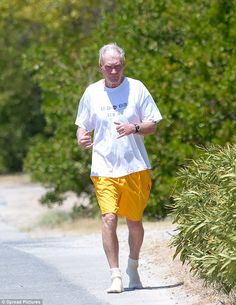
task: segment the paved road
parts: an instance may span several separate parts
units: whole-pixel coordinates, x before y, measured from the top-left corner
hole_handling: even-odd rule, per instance
[[[0,251],[0,299],[42,299],[43,305],[57,305],[61,304],[76,305],[90,305],[107,304],[106,302],[99,300],[93,295],[92,295],[82,286],[74,284],[65,277],[65,275],[52,265],[35,255],[38,249],[48,252],[53,252],[53,255],[57,256],[58,252],[63,249],[61,246],[66,244],[62,242],[59,247],[55,241],[34,241],[26,238],[25,234],[20,233],[7,225],[1,224],[0,227],[1,234]]]
[[[5,298],[22,298],[43,299],[43,305],[75,305],[110,305],[128,305],[132,304],[139,305],[173,305],[180,304],[172,294],[173,290],[177,293],[181,293],[181,286],[176,288],[165,286],[157,280],[141,290],[130,291],[127,289],[123,294],[107,294],[105,291],[110,281],[108,268],[101,245],[101,239],[96,235],[84,235],[73,237],[38,239],[29,239],[26,234],[19,232],[15,229],[3,223],[0,223],[0,249],[1,253],[0,258],[0,299]],[[125,270],[126,258],[127,253],[123,253],[121,268]],[[124,281],[125,287],[127,287],[127,279],[125,276]],[[126,238],[126,236],[121,236],[121,238]]]

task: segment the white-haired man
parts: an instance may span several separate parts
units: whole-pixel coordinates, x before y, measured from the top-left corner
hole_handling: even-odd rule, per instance
[[[76,121],[78,126],[77,135],[78,142],[81,147],[86,149],[93,148],[91,174],[102,216],[102,237],[104,250],[111,270],[111,285],[107,293],[119,293],[123,291],[122,275],[119,266],[119,244],[116,231],[117,227],[117,216],[126,217],[129,233],[128,241],[129,245],[129,257],[126,271],[129,277],[129,288],[134,289],[142,288],[138,270],[138,263],[140,251],[143,242],[144,232],[142,221],[143,213],[148,200],[151,186],[150,165],[144,143],[144,136],[155,133],[156,123],[160,121],[162,117],[152,97],[147,89],[140,81],[124,76],[125,51],[113,42],[102,47],[99,52],[99,67],[104,78],[88,86],[80,101]]]

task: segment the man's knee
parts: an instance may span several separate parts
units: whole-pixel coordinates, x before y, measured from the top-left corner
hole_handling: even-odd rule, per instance
[[[138,231],[143,230],[143,227],[142,220],[138,221],[134,221],[127,219],[127,222],[129,230],[134,231]]]
[[[103,226],[104,227],[108,229],[116,229],[117,223],[117,215],[112,213],[107,213],[102,216],[102,220]]]

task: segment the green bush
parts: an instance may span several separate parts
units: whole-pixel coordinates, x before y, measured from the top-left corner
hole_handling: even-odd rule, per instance
[[[173,244],[176,248],[175,256],[179,254],[182,261],[190,264],[192,271],[203,279],[209,284],[214,284],[221,290],[228,294],[236,285],[236,144],[223,147],[217,146],[211,146],[204,150],[203,155],[198,159],[192,162],[185,168],[180,170],[179,175],[179,179],[181,187],[181,191],[174,195],[175,202],[173,213],[175,223],[177,223],[177,230],[178,234],[173,238]]]

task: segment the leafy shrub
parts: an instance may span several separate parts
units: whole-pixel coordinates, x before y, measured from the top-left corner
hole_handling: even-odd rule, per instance
[[[219,289],[229,293],[236,285],[236,144],[223,147],[217,146],[211,146],[204,150],[203,155],[198,159],[191,162],[186,168],[179,170],[179,178],[181,186],[181,191],[174,196],[175,201],[173,213],[174,221],[177,225],[178,234],[173,238],[173,244],[176,248],[175,256],[180,253],[180,259],[189,263],[193,272],[210,284],[216,284]]]

